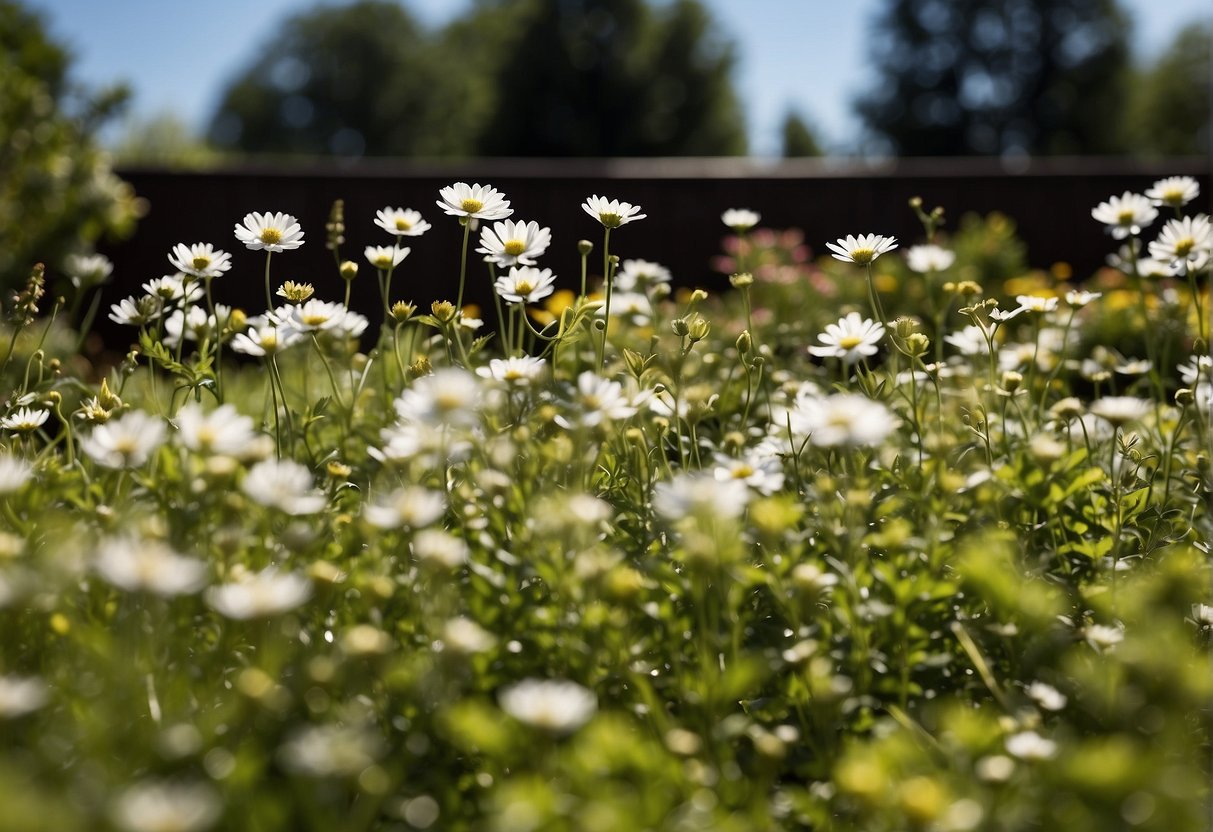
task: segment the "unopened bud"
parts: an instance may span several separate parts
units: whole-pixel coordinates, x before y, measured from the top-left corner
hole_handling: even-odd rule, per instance
[[[912,318],[901,316],[894,321],[894,332],[900,339],[905,339],[917,331],[917,323]]]
[[[345,281],[351,281],[357,276],[359,265],[357,262],[347,260],[341,262],[339,267],[340,275]]]
[[[409,319],[416,312],[416,306],[411,303],[403,301],[398,301],[392,304],[390,311],[392,318],[398,322],[403,322]]]
[[[1194,392],[1189,388],[1181,388],[1176,391],[1174,398],[1176,404],[1181,407],[1186,407],[1192,405],[1195,399]]]
[[[1015,371],[1007,371],[1002,374],[1002,387],[1009,393],[1014,393],[1019,387],[1023,381],[1023,375]]]
[[[928,337],[922,333],[918,332],[914,332],[905,338],[905,347],[909,354],[916,357],[926,354],[930,345],[930,341]]]
[[[692,342],[697,342],[706,338],[710,331],[710,324],[707,320],[697,316],[688,325],[688,335]]]
[[[408,374],[410,378],[415,379],[432,374],[432,365],[427,356],[421,356],[412,362],[408,369]]]
[[[688,323],[685,318],[678,317],[680,318],[674,318],[671,322],[671,328],[674,334],[679,337],[683,337],[687,335],[689,331]]]
[[[736,347],[739,355],[744,356],[748,354],[752,347],[752,337],[747,329],[741,332],[736,341]]]
[[[586,256],[592,252],[594,246],[592,242],[583,239],[577,242],[577,250],[581,256]]]
[[[751,273],[739,273],[733,275],[729,278],[731,285],[735,288],[740,288],[747,287],[753,284],[754,279]]]
[[[690,300],[691,303],[695,303],[703,301],[708,298],[708,293],[702,289],[696,289],[691,293]]]
[[[431,312],[434,318],[441,323],[446,324],[453,322],[457,314],[457,311],[454,305],[448,301],[434,301],[431,306]]]

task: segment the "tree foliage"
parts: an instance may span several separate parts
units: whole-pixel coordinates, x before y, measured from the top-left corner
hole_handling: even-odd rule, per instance
[[[857,111],[882,149],[910,156],[1022,153],[1041,155],[1110,153],[1123,149],[1120,131],[1129,67],[1126,19],[1114,0],[970,0],[961,4],[936,0],[887,0],[869,49],[876,58],[877,84],[855,104]]]
[[[786,158],[809,157],[817,157],[823,155],[821,145],[813,131],[805,120],[797,113],[789,111],[785,116],[781,127],[782,147],[782,155]]]
[[[1210,55],[1213,30],[1208,24],[1193,24],[1180,31],[1173,42],[1152,66],[1143,71],[1134,83],[1127,124],[1133,149],[1146,155],[1207,155],[1210,148],[1210,102],[1213,92],[1210,88],[1212,74]]]
[[[95,92],[81,89],[71,82],[69,53],[48,37],[42,19],[13,1],[0,0],[0,286],[10,287],[27,277],[34,262],[45,262],[53,271],[61,267],[68,255],[88,253],[99,237],[129,233],[141,207],[128,185],[113,174],[107,159],[92,139],[96,129],[119,109],[127,94],[120,88]]]
[[[725,155],[745,152],[744,126],[731,81],[733,46],[717,34],[709,16],[697,0],[680,0],[656,9],[646,0],[483,0],[467,17],[438,32],[427,32],[396,2],[365,0],[350,6],[319,8],[294,16],[259,58],[229,86],[210,128],[210,137],[221,147],[264,153],[441,156],[550,156]]]

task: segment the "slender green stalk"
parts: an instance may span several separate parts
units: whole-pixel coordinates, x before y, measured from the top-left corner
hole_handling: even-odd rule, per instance
[[[456,304],[456,311],[462,311],[466,276],[467,256],[467,251],[470,232],[470,217],[461,217],[460,221],[464,229],[461,252],[460,273],[459,285]]]

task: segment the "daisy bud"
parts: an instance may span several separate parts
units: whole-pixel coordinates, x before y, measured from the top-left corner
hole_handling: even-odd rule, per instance
[[[46,403],[54,407],[58,406],[62,400],[61,394],[57,391],[52,390],[47,393],[45,399]]]
[[[752,347],[752,338],[748,330],[744,330],[738,337],[736,341],[736,347],[739,355],[744,356],[749,353]]]
[[[1014,393],[1019,387],[1023,380],[1022,374],[1012,371],[1005,371],[1002,376],[1002,387],[1009,393]]]
[[[751,273],[740,273],[732,275],[729,279],[731,284],[734,288],[740,288],[747,287],[753,284],[754,279]]]
[[[630,374],[638,380],[645,371],[647,367],[647,360],[640,354],[628,348],[624,348],[623,353],[624,360]]]
[[[347,281],[352,281],[357,275],[359,266],[357,262],[348,260],[341,262],[339,268],[340,276]]]
[[[689,329],[686,319],[682,318],[676,318],[671,321],[671,326],[673,333],[679,337],[687,336]]]
[[[593,245],[589,240],[578,240],[577,247],[578,252],[582,256],[586,256],[593,251]]]
[[[906,348],[910,355],[917,357],[926,354],[930,345],[930,341],[928,337],[921,333],[915,332],[906,337],[905,342]]]
[[[917,324],[913,319],[903,316],[897,318],[894,322],[894,331],[897,336],[902,339],[906,339],[917,330]]]
[[[1194,392],[1189,388],[1181,388],[1176,391],[1174,398],[1176,404],[1181,407],[1186,407],[1191,405],[1194,401]]]
[[[692,342],[697,342],[706,338],[710,331],[710,324],[707,320],[697,316],[688,325],[688,336]]]
[[[408,374],[411,379],[415,379],[431,375],[433,371],[431,363],[427,357],[421,356],[414,361],[408,368]]]
[[[691,294],[690,299],[690,303],[702,302],[708,298],[708,293],[702,289],[695,289]]]
[[[335,480],[340,481],[348,480],[352,472],[352,468],[338,461],[334,460],[327,463],[326,468],[326,472],[329,477]]]
[[[624,434],[625,440],[631,444],[643,447],[646,445],[644,433],[641,429],[634,427],[627,429]]]
[[[982,294],[982,288],[976,282],[966,280],[957,284],[956,291],[960,294],[966,296],[976,296]]]
[[[457,312],[453,304],[447,301],[434,301],[431,306],[431,312],[434,318],[441,323],[446,324],[451,323],[455,319]]]
[[[416,312],[416,306],[410,303],[403,301],[396,301],[391,308],[391,314],[394,320],[401,323],[409,319]]]
[[[922,207],[923,203],[922,199],[918,196],[913,196],[909,201],[909,206],[913,209],[918,209]]]

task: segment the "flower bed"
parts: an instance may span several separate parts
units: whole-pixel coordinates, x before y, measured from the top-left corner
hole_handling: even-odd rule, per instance
[[[77,357],[77,337],[58,323],[40,268],[8,305],[0,466],[0,612],[9,633],[0,648],[0,787],[9,829],[100,829],[887,830],[1198,829],[1207,792],[1210,603],[1208,558],[1211,361],[1205,288],[1213,242],[1207,216],[1189,214],[1195,183],[1177,177],[1094,208],[1120,250],[1094,284],[1070,287],[1053,275],[998,274],[1013,245],[995,226],[944,236],[942,212],[914,203],[925,239],[902,254],[895,239],[868,233],[825,243],[834,258],[812,264],[795,234],[760,231],[754,211],[726,210],[731,294],[671,291],[667,268],[628,256],[628,223],[647,220],[639,206],[593,195],[575,291],[540,264],[552,237],[492,187],[459,183],[439,193],[438,207],[463,230],[458,296],[420,311],[407,301],[408,255],[430,226],[418,211],[387,207],[374,220],[391,244],[366,247],[362,264],[342,258],[346,220],[337,206],[320,243],[289,214],[251,213],[234,230],[246,250],[228,254],[211,243],[176,244],[169,274],[111,306],[108,317],[137,331],[138,347],[102,379]],[[330,247],[335,276],[316,285],[276,277],[301,244]],[[239,268],[264,283],[266,309],[256,315],[222,305],[224,285]],[[383,307],[365,315],[348,308],[351,283],[376,279]],[[103,261],[78,261],[76,307],[108,276]],[[495,287],[495,309],[463,308],[464,287],[486,279]]]

